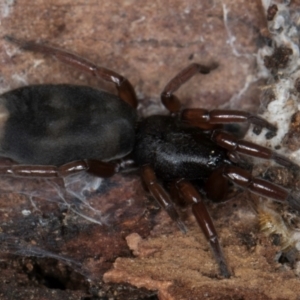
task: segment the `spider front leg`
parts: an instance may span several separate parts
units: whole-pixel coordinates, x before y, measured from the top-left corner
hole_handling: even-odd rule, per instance
[[[234,136],[226,132],[216,130],[212,132],[211,138],[215,143],[224,148],[232,152],[233,153],[237,152],[238,153],[269,160],[270,159],[275,161],[276,163],[294,171],[300,171],[300,167],[285,157],[268,148],[258,145],[254,143],[238,139]]]
[[[223,168],[222,175],[233,183],[243,188],[247,189],[251,192],[263,196],[268,197],[283,203],[286,202],[294,209],[300,212],[300,193],[294,190],[289,191],[275,184],[265,180],[252,176],[250,172],[235,166],[229,165],[225,165]]]
[[[276,135],[277,130],[276,126],[275,126],[264,119],[257,116],[244,111],[232,110],[213,110],[209,111],[205,109],[186,109],[182,111],[181,118],[182,120],[187,122],[191,125],[206,129],[206,125],[215,125],[222,124],[220,125],[235,123],[250,123],[255,125],[254,131],[257,135],[261,133],[262,128],[266,128],[269,131],[266,136],[269,139]]]
[[[231,275],[228,269],[226,261],[221,247],[217,233],[212,220],[206,207],[200,195],[190,182],[184,180],[180,180],[176,182],[176,186],[181,197],[188,203],[192,204],[192,210],[195,217],[197,221],[205,236],[209,242],[213,252],[215,258],[219,266],[221,273],[225,278],[229,278]]]
[[[22,49],[30,51],[44,54],[53,56],[60,61],[67,64],[82,70],[83,71],[92,75],[105,81],[110,82],[115,84],[120,98],[135,108],[137,107],[137,98],[133,87],[128,79],[117,73],[104,67],[100,67],[85,59],[72,53],[56,48],[37,43],[30,41],[23,41],[10,36],[5,36],[6,40],[17,45]]]
[[[103,177],[104,178],[113,176],[121,168],[120,164],[115,164],[94,160],[83,160],[71,162],[58,167],[49,165],[30,165],[14,164],[13,162],[7,163],[7,160],[3,160],[3,163],[0,162],[0,176],[30,177],[54,178],[61,177],[65,177],[72,174],[84,171],[99,177]]]

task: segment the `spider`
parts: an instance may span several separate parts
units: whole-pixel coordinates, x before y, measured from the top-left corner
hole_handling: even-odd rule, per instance
[[[251,192],[282,202],[286,202],[296,210],[300,210],[297,192],[288,190],[262,179],[253,177],[250,171],[241,167],[242,161],[239,154],[273,160],[278,164],[299,172],[300,167],[272,150],[238,138],[229,132],[225,131],[223,125],[231,123],[252,123],[257,134],[265,127],[268,131],[266,137],[270,138],[276,134],[276,127],[259,117],[243,111],[229,110],[182,109],[181,103],[174,93],[184,83],[198,73],[207,74],[214,69],[216,65],[207,66],[195,63],[188,66],[171,79],[161,94],[161,101],[171,114],[167,116],[157,115],[138,120],[136,109],[138,102],[135,92],[131,84],[126,78],[111,70],[98,66],[74,54],[39,43],[23,41],[6,35],[6,40],[17,45],[22,49],[53,56],[60,61],[70,65],[101,79],[115,84],[118,92],[118,96],[86,86],[78,86],[66,84],[25,86],[5,93],[0,97],[0,133],[0,155],[11,160],[9,164],[0,163],[0,175],[39,177],[62,177],[75,173],[85,171],[100,177],[110,177],[128,167],[133,162],[140,169],[142,179],[152,195],[166,211],[182,232],[186,233],[186,228],[177,211],[173,199],[180,199],[190,204],[194,215],[209,243],[220,270],[220,274],[225,277],[230,277],[231,273],[225,259],[215,227],[203,200],[204,196],[215,201],[225,199],[230,185],[234,184]],[[195,180],[201,186],[199,190],[194,185]]]

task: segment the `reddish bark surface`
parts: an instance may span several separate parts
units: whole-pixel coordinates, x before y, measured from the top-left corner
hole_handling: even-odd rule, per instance
[[[107,299],[173,299],[294,299],[300,294],[299,281],[293,270],[287,268],[275,261],[276,247],[259,232],[256,216],[247,204],[248,194],[244,193],[224,204],[208,206],[215,221],[233,277],[225,280],[219,278],[218,269],[208,246],[189,209],[182,212],[190,232],[186,235],[182,235],[164,212],[160,212],[157,206],[145,193],[138,175],[118,175],[103,182],[99,190],[88,197],[88,201],[96,211],[101,213],[105,224],[101,226],[81,217],[62,204],[52,192],[44,200],[39,197],[28,198],[29,191],[44,192],[46,182],[37,180],[1,179],[0,184],[1,193],[0,204],[1,255],[0,299]],[[75,52],[98,64],[117,71],[128,78],[136,89],[140,101],[139,114],[150,114],[164,112],[159,100],[159,95],[170,78],[192,62],[216,62],[220,66],[207,76],[199,75],[176,92],[186,107],[204,107],[210,109],[217,107],[243,109],[255,112],[259,104],[259,83],[255,79],[255,54],[267,35],[265,18],[259,1],[153,1],[115,1],[111,2],[58,0],[45,1],[39,0],[33,3],[26,1],[7,1],[0,5],[1,36],[10,35],[24,39],[42,41]],[[2,92],[28,84],[53,83],[67,83],[86,84],[115,92],[114,87],[43,56],[24,52],[0,39],[1,79],[0,86]]]

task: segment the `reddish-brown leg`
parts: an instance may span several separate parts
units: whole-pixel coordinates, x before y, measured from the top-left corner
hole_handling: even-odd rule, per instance
[[[246,141],[238,139],[232,135],[226,132],[216,130],[216,131],[212,132],[211,139],[217,144],[226,149],[227,149],[233,153],[235,152],[247,155],[264,159],[270,159],[274,160],[277,164],[281,165],[294,171],[299,171],[300,167],[285,157],[275,152],[268,148]]]
[[[254,193],[258,194],[262,196],[268,197],[281,202],[287,202],[294,209],[300,211],[300,193],[295,191],[289,191],[283,188],[265,180],[252,176],[251,173],[245,170],[238,167],[229,165],[225,165],[223,168],[223,176],[227,178],[232,182],[240,187],[245,188]]]
[[[209,242],[211,246],[214,256],[219,266],[221,273],[221,275],[227,278],[231,275],[228,269],[226,261],[221,247],[217,233],[212,220],[206,207],[202,200],[200,195],[190,182],[183,180],[179,180],[176,184],[181,197],[185,199],[187,202],[192,204],[192,210],[195,217],[205,236]]]
[[[182,232],[185,233],[187,232],[186,226],[185,226],[177,212],[169,195],[165,190],[157,181],[156,175],[155,174],[153,170],[150,166],[147,165],[142,167],[141,174],[142,172],[142,178],[148,189],[151,194],[165,211],[167,212],[170,217],[177,225]]]
[[[32,177],[52,178],[63,177],[76,173],[80,172],[85,171],[99,177],[111,177],[123,167],[119,164],[115,164],[93,160],[82,160],[68,163],[58,167],[57,166],[43,165],[20,165],[12,163],[3,162],[0,166],[0,176]]]
[[[208,124],[213,125],[218,124],[243,123],[247,122],[255,125],[255,133],[259,134],[263,128],[269,129],[269,133],[267,134],[267,138],[271,138],[276,134],[277,128],[265,120],[257,116],[251,114],[247,112],[234,110],[215,110],[209,111],[205,109],[186,109],[182,111],[181,118],[182,120],[187,122],[192,125],[203,128],[203,124]]]
[[[173,93],[177,91],[181,86],[183,84],[193,77],[194,75],[199,73],[206,74],[207,74],[217,66],[215,65],[214,65],[210,67],[202,65],[195,63],[193,63],[178,73],[175,77],[171,79],[165,87],[162,93],[161,94],[161,100],[165,107],[172,113],[177,113],[181,110],[181,105],[180,101]]]
[[[228,196],[228,192],[229,188],[228,179],[223,176],[223,170],[221,167],[213,172],[212,173],[206,181],[205,184],[206,197],[216,202],[220,202],[225,200]]]
[[[53,56],[60,61],[70,65],[101,79],[115,84],[120,98],[135,108],[137,107],[137,98],[134,90],[132,85],[126,78],[115,72],[106,68],[97,66],[91,62],[83,58],[76,55],[60,49],[40,44],[30,41],[23,41],[10,36],[5,36],[5,39],[8,41],[18,45],[21,48],[25,50],[41,53]]]

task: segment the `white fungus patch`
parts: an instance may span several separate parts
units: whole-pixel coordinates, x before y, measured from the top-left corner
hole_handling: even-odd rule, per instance
[[[12,12],[13,6],[15,2],[15,0],[2,0],[0,3],[0,25],[1,23],[1,19],[3,18],[7,18],[10,14]]]
[[[262,87],[261,105],[262,117],[278,127],[277,136],[269,140],[265,138],[265,131],[261,134],[257,136],[250,130],[247,135],[246,139],[258,144],[268,147],[275,148],[296,163],[300,165],[300,156],[299,150],[291,152],[283,147],[283,139],[289,131],[292,116],[299,111],[300,106],[299,95],[295,87],[296,80],[300,77],[299,33],[297,27],[299,20],[299,14],[296,12],[290,13],[289,9],[288,0],[281,4],[281,1],[271,1],[261,0],[267,17],[269,16],[268,25],[268,29],[271,35],[272,42],[270,46],[266,46],[260,49],[257,54],[258,72],[259,77],[268,79],[266,85]],[[265,64],[265,59],[275,54],[277,49],[287,49],[291,52],[287,55],[287,62],[273,68],[267,68]],[[271,13],[272,8],[274,13]]]
[[[31,213],[31,211],[26,209],[22,210],[22,215],[25,217],[30,215]]]
[[[257,144],[271,148],[282,154],[300,166],[300,149],[297,149],[297,136],[295,136],[296,142],[292,148],[296,150],[291,151],[291,147],[287,147],[285,142],[291,131],[291,122],[292,118],[300,109],[300,52],[299,48],[300,38],[299,26],[300,18],[300,11],[289,11],[289,1],[282,1],[262,0],[262,2],[268,22],[268,29],[270,34],[271,42],[259,50],[257,54],[258,74],[258,78],[266,78],[266,85],[261,87],[262,91],[260,112],[262,117],[272,124],[276,125],[278,130],[276,136],[270,139],[266,139],[265,130],[259,135],[255,135],[250,127],[250,129],[245,138]],[[300,252],[300,231],[292,226],[287,226],[278,212],[268,207],[268,202],[262,201],[257,208],[261,230],[265,231],[268,235],[275,233],[282,237],[282,251],[293,247]],[[298,262],[294,267],[295,274],[300,275],[300,265]]]

